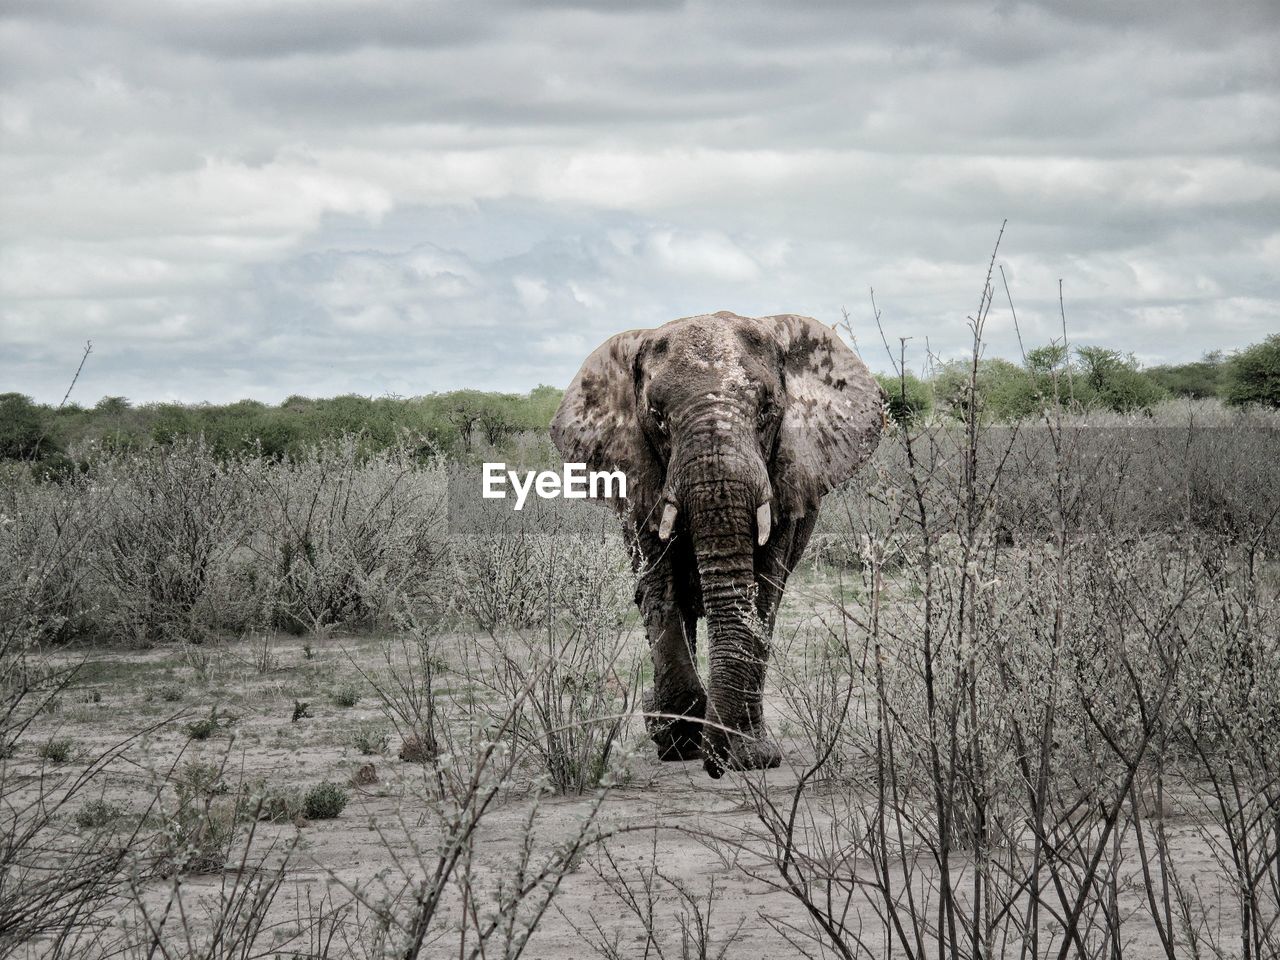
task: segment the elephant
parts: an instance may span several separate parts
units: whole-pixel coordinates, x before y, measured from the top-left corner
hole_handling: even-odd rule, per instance
[[[848,478],[873,454],[885,423],[883,390],[860,359],[826,326],[811,318],[789,314],[750,319],[724,310],[614,335],[589,355],[569,387],[550,425],[551,438],[567,463],[585,463],[589,469],[624,471],[628,496],[617,503],[637,574],[636,596],[653,662],[653,682],[644,699],[646,726],[662,760],[702,760],[707,774],[777,767],[782,755],[769,735],[762,714],[763,685],[774,622],[786,582],[811,537],[823,495]],[[696,665],[696,625],[703,616],[707,622],[709,680],[704,688]]]

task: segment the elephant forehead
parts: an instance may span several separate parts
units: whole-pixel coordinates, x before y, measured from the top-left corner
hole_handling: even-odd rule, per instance
[[[753,381],[747,369],[752,357],[740,335],[744,319],[730,314],[718,314],[690,318],[678,322],[679,327],[670,334],[672,355],[688,368],[709,374],[726,401],[741,394]]]
[[[725,318],[710,316],[689,322],[680,333],[678,340],[681,351],[702,366],[715,366],[736,365],[740,363],[742,354],[741,344],[731,323]]]

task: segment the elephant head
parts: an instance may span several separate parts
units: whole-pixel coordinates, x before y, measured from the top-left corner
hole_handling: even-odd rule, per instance
[[[769,635],[786,577],[808,540],[822,495],[849,477],[874,452],[882,427],[882,390],[858,357],[827,327],[810,318],[788,315],[752,319],[725,312],[676,320],[655,329],[630,331],[612,337],[590,355],[565,394],[550,431],[564,459],[602,470],[622,469],[628,477],[628,525],[641,567],[637,593],[654,659],[656,680],[649,707],[658,714],[685,716],[689,721],[649,725],[665,759],[687,759],[700,751],[709,771],[776,765],[780,756],[766,736],[760,707]],[[701,614],[708,622],[710,682],[704,693],[692,655],[696,620]]]

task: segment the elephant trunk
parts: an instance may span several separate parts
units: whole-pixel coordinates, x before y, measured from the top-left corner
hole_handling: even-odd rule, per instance
[[[708,626],[711,685],[709,696],[721,724],[740,728],[745,722],[742,707],[758,693],[763,675],[763,639],[756,614],[752,519],[755,511],[745,491],[725,482],[690,497],[690,523]]]
[[[673,454],[664,500],[689,529],[701,589],[702,609],[707,621],[709,673],[703,747],[708,772],[717,777],[724,766],[740,768],[763,765],[750,742],[764,733],[761,705],[768,652],[766,629],[759,616],[755,564],[756,546],[766,543],[772,532],[772,487],[766,464],[754,432],[749,429],[754,417],[720,400],[689,416]]]
[[[768,492],[761,492],[759,484],[732,478],[719,478],[689,485],[684,500],[697,563],[708,630],[709,683],[706,719],[712,724],[753,735],[762,730],[761,701],[768,652],[764,628],[757,611],[754,558],[761,501],[767,502]],[[725,753],[731,735],[708,726],[703,741]]]

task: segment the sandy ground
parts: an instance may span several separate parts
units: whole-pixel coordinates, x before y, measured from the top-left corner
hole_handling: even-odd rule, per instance
[[[143,738],[130,754],[134,764],[113,767],[103,795],[137,808],[178,757],[225,764],[228,781],[264,779],[275,785],[306,787],[327,779],[347,786],[352,801],[337,819],[262,825],[258,841],[299,842],[273,915],[287,919],[329,893],[342,900],[342,886],[364,884],[411,853],[414,842],[429,850],[436,837],[416,791],[422,768],[397,760],[394,734],[386,753],[365,757],[351,742],[354,728],[388,725],[367,689],[353,707],[338,706],[329,694],[353,675],[348,657],[376,669],[385,637],[331,637],[310,648],[296,637],[271,637],[265,671],[259,667],[262,638],[194,651],[209,660],[203,679],[181,650],[91,652],[85,659],[79,686],[63,695],[56,711],[38,719],[12,763],[33,772],[42,766],[32,747],[53,737],[69,737],[80,759],[149,723],[183,715]],[[633,752],[627,779],[609,793],[599,812],[614,868],[594,849],[568,874],[524,956],[566,959],[598,955],[586,939],[614,941],[618,956],[683,956],[680,916],[693,917],[672,882],[701,902],[714,890],[707,940],[711,956],[775,958],[800,955],[778,926],[808,927],[797,899],[777,887],[778,875],[752,853],[739,853],[734,841],[759,834],[761,824],[740,776],[709,780],[698,763],[657,763],[636,722],[622,745]],[[508,792],[485,820],[477,844],[477,874],[493,882],[518,859],[533,798],[526,784]],[[1174,846],[1207,903],[1221,892],[1219,913],[1207,922],[1231,928],[1231,902],[1198,822],[1175,807],[1168,811]],[[596,873],[615,869],[632,879],[655,868],[667,879],[656,881],[659,944],[651,943],[641,922]],[[589,796],[540,798],[535,823],[540,849],[574,836],[596,802]],[[1127,957],[1160,956],[1139,888],[1121,880],[1119,906],[1133,939]],[[789,762],[763,780],[772,799],[787,800],[807,751],[797,737],[782,737]],[[183,725],[215,708],[235,722],[206,742],[189,741]],[[205,873],[184,877],[185,896],[216,895],[227,874]],[[881,928],[870,902],[854,900],[869,946],[881,943]],[[362,787],[350,786],[355,771],[372,761],[380,782]],[[296,700],[308,700],[313,716],[294,722],[291,715]],[[162,902],[170,888],[158,880],[147,893],[154,905]],[[783,709],[776,693],[769,702],[777,731],[787,726],[775,717]],[[441,941],[439,954],[457,955]],[[92,789],[81,804],[104,792]],[[719,844],[697,833],[725,838]]]

